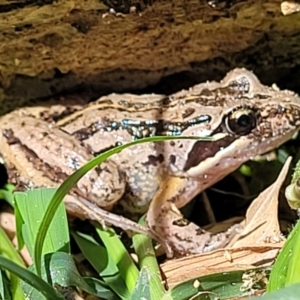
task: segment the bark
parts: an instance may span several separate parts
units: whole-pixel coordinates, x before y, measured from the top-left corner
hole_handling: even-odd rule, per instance
[[[98,0],[60,0],[56,2],[38,0],[20,0],[13,2],[3,2],[0,6],[0,97],[1,106],[0,114],[31,99],[49,97],[63,92],[78,91],[88,93],[93,97],[112,92],[139,90],[157,84],[160,80],[161,84],[150,90],[156,92],[171,92],[207,79],[219,79],[229,70],[240,65],[252,69],[267,84],[275,82],[281,83],[283,79],[287,79],[285,87],[295,88],[300,56],[300,14],[296,13],[284,16],[281,11],[280,1],[265,1],[249,0],[239,1],[227,6],[222,2],[215,8],[210,7],[205,0],[158,0],[137,13],[130,13],[122,16],[106,15],[108,8]]]

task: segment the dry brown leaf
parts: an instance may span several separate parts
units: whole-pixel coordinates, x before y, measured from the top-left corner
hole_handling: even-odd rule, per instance
[[[278,197],[281,186],[287,174],[291,161],[291,157],[289,157],[286,162],[276,181],[256,198],[249,207],[246,214],[246,219],[244,222],[244,229],[239,237],[239,239],[230,243],[230,247],[242,247],[259,245],[263,245],[266,243],[279,243],[285,241],[281,233],[278,218]]]
[[[282,170],[275,183],[273,184],[258,196],[252,203],[247,212],[245,221],[243,221],[244,229],[239,239],[235,241],[225,249],[220,249],[212,252],[180,258],[181,259],[170,260],[160,266],[166,277],[166,280],[170,288],[181,282],[194,278],[215,273],[239,270],[243,270],[270,265],[284,244],[284,239],[281,234],[278,221],[278,197],[279,191],[288,171],[289,166],[292,158],[288,158]]]
[[[220,249],[209,253],[188,256],[177,259],[170,260],[161,265],[161,268],[166,278],[169,287],[171,288],[182,282],[193,278],[216,273],[250,269],[255,268],[258,266],[265,266],[269,265],[269,261],[265,261],[265,257],[274,257],[281,248],[282,245],[266,244],[262,246],[255,246],[239,248]]]

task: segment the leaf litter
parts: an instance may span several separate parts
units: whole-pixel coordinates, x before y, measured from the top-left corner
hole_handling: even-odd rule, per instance
[[[251,269],[261,267],[270,266],[283,246],[286,238],[281,234],[278,218],[278,200],[281,187],[287,175],[292,158],[290,156],[286,161],[276,181],[266,189],[252,202],[247,211],[245,220],[240,223],[243,227],[242,232],[233,239],[225,249],[219,249],[211,252],[170,260],[161,265],[162,270],[166,277],[170,288],[180,283],[189,279],[216,273]]]

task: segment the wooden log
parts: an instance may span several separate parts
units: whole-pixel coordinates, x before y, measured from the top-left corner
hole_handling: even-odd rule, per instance
[[[1,114],[32,99],[47,97],[68,91],[89,92],[92,98],[106,93],[137,90],[156,84],[162,79],[180,72],[179,80],[163,81],[163,85],[151,91],[158,92],[170,92],[207,79],[220,79],[228,70],[240,65],[252,69],[267,84],[280,81],[294,67],[294,74],[289,81],[290,89],[294,87],[293,82],[300,59],[300,15],[295,8],[293,14],[283,15],[280,0],[260,1],[252,0],[236,1],[227,7],[222,1],[215,9],[208,5],[207,1],[191,0],[157,0],[151,6],[143,7],[143,11],[124,15],[107,15],[108,7],[98,0],[59,0],[55,2],[38,0],[18,0],[0,3],[0,90]]]

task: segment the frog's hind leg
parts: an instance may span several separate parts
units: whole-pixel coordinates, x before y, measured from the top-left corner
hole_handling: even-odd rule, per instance
[[[120,228],[125,231],[130,231],[140,233],[148,236],[153,239],[157,240],[165,248],[166,252],[169,257],[173,256],[172,250],[166,242],[158,236],[146,226],[141,225],[124,217],[110,212],[103,209],[99,207],[95,204],[83,198],[78,199],[72,195],[66,195],[64,201],[68,214],[78,217],[82,219],[87,219],[92,220],[97,222],[101,225],[103,229],[107,229],[107,225],[112,225]]]
[[[158,236],[160,240],[164,240],[175,252],[183,255],[201,253],[211,251],[215,249],[225,247],[233,237],[237,234],[237,230],[241,228],[239,225],[228,230],[227,232],[218,234],[214,236],[209,232],[204,230],[195,224],[185,219],[177,208],[179,202],[187,202],[186,199],[182,199],[182,197],[190,197],[188,191],[193,190],[192,185],[197,184],[197,181],[190,178],[176,177],[167,177],[162,183],[159,189],[151,203],[147,215],[147,222],[150,229],[153,232]]]

